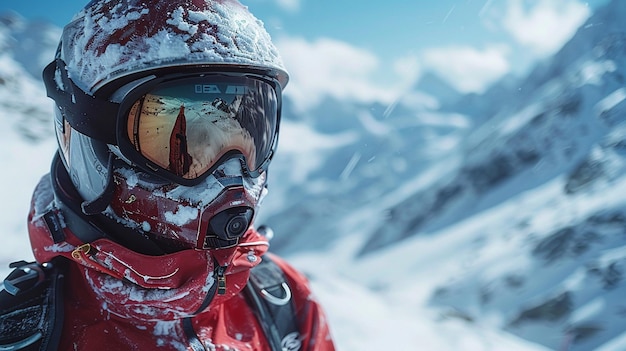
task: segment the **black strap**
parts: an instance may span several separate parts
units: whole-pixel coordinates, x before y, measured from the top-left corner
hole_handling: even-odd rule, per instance
[[[301,343],[296,313],[291,291],[284,274],[281,268],[267,256],[264,256],[261,263],[252,269],[250,278],[244,291],[249,302],[253,307],[270,345],[272,351],[295,351],[300,350]]]
[[[63,295],[64,262],[61,257],[52,262],[41,265],[36,263],[29,263],[22,261],[13,263],[9,266],[14,269],[4,281],[0,290],[0,350],[52,351],[57,350],[60,340],[63,322]]]
[[[116,123],[110,123],[117,115],[120,105],[88,94],[78,87],[74,83],[68,76],[65,64],[61,59],[56,59],[46,66],[43,71],[43,79],[47,92],[47,96],[55,100],[57,106],[73,128],[85,135],[109,144],[116,144]],[[63,85],[63,89],[59,86],[59,82]],[[102,118],[103,115],[110,118]]]
[[[183,329],[188,339],[190,345],[193,351],[205,351],[207,350],[194,331],[191,318],[184,318],[182,321]]]

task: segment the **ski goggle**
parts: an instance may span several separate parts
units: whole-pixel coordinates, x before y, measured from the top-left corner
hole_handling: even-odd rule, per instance
[[[123,154],[136,163],[142,162],[168,172],[177,178],[196,179],[208,173],[222,158],[241,155],[247,171],[255,173],[262,170],[271,157],[275,147],[278,124],[278,98],[274,87],[266,81],[240,76],[207,75],[202,77],[186,78],[163,82],[147,90],[135,88],[121,103],[119,122],[125,128],[118,137],[118,145]]]
[[[118,84],[115,89],[104,87],[109,93],[101,97],[98,92],[93,96],[86,94],[69,79],[63,82],[63,86],[72,88],[72,94],[60,89],[54,77],[57,65],[47,67],[43,74],[49,94],[56,102],[64,117],[74,129],[97,140],[117,146],[124,157],[144,170],[183,185],[195,185],[214,170],[223,159],[234,157],[240,158],[242,166],[250,176],[255,177],[266,170],[276,148],[277,143],[281,104],[280,84],[266,77],[233,72],[182,74],[171,74],[158,77],[154,76]]]

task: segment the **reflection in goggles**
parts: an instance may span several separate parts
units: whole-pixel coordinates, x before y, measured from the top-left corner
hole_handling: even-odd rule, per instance
[[[188,83],[166,86],[153,90],[134,103],[128,114],[128,134],[131,142],[139,153],[157,165],[183,178],[192,179],[199,177],[210,169],[216,161],[230,151],[238,151],[244,156],[249,169],[254,171],[264,162],[271,152],[276,131],[277,105],[276,92],[267,82],[240,77],[236,82],[224,82],[216,84],[192,84]]]

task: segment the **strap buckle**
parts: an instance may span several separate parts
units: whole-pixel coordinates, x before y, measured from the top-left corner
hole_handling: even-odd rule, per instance
[[[44,281],[45,277],[45,273],[43,271],[42,266],[36,263],[28,263],[24,261],[10,263],[10,268],[17,268],[5,278],[2,285],[8,293],[14,296],[22,292],[29,290]]]
[[[283,293],[284,297],[279,297],[272,294],[265,288],[260,290],[263,297],[271,303],[275,305],[282,306],[287,304],[291,300],[292,296],[291,290],[285,281],[278,287],[282,288]],[[276,289],[277,287],[272,288]]]

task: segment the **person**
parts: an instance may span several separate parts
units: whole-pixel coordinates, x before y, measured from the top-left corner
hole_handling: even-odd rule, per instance
[[[48,94],[55,102],[55,127],[59,148],[48,175],[44,176],[34,191],[28,225],[30,242],[36,262],[15,262],[0,294],[0,350],[335,350],[322,306],[313,298],[307,278],[278,256],[268,252],[270,230],[253,223],[267,188],[267,170],[277,147],[283,89],[289,78],[278,52],[261,22],[236,0],[95,0],[88,3],[64,29],[55,58],[42,72]]]

